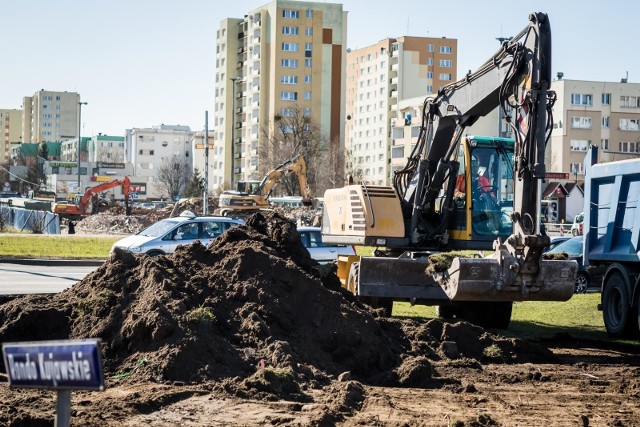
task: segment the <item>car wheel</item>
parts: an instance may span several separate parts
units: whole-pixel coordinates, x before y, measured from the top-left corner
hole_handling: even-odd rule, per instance
[[[589,281],[587,275],[584,273],[579,272],[577,275],[575,285],[575,289],[574,291],[576,294],[581,293],[586,293],[588,288]]]
[[[630,309],[626,287],[623,277],[619,273],[615,273],[606,279],[604,291],[602,296],[603,310],[603,318],[607,332],[610,336],[617,337],[622,337],[626,335],[627,329],[627,325],[630,319]]]
[[[576,229],[572,229],[574,230],[571,230],[571,233],[573,237],[576,237],[578,235],[578,231]]]
[[[165,254],[160,251],[153,250],[148,252],[147,251],[146,255],[152,257],[160,256]]]

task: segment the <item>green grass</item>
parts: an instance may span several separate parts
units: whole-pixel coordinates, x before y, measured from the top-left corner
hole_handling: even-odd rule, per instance
[[[122,238],[120,237],[89,237],[37,235],[4,235],[0,236],[0,256],[34,258],[107,258],[113,243]]]

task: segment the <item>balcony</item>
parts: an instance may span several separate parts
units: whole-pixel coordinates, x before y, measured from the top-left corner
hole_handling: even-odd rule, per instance
[[[235,143],[239,144],[242,143],[242,138],[240,137],[236,137],[235,139]]]

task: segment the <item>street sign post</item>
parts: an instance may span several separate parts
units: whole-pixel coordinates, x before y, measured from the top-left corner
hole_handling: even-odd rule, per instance
[[[38,388],[58,390],[56,408],[56,416],[55,427],[70,426],[70,396],[71,390],[97,390],[101,391],[105,389],[101,356],[98,339],[87,339],[85,340],[70,340],[50,341],[3,343],[1,347],[10,388]]]

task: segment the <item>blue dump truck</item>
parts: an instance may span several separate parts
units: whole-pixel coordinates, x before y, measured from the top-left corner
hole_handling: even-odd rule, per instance
[[[584,235],[584,264],[594,268],[600,268],[605,271],[602,282],[601,303],[597,308],[602,311],[606,329],[609,335],[615,337],[640,338],[640,305],[639,301],[640,283],[640,158],[597,164],[597,147],[591,147],[585,159],[585,203],[583,231]]]

